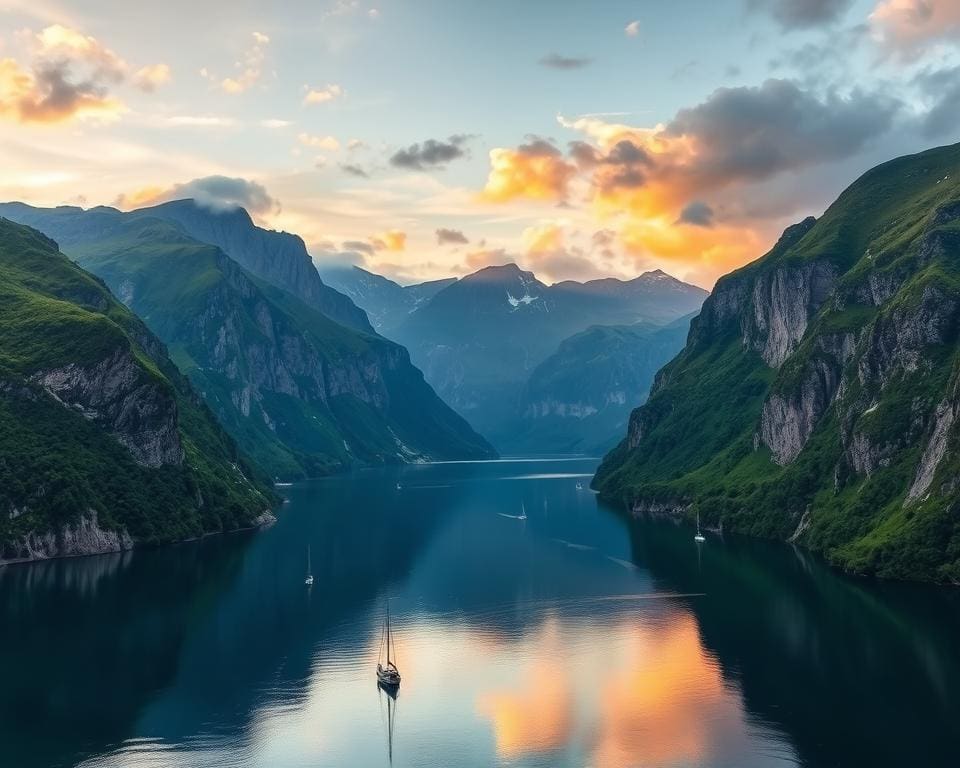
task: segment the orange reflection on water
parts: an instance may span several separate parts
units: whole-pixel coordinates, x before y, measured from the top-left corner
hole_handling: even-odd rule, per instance
[[[593,763],[600,768],[610,768],[636,764],[666,766],[701,761],[734,733],[742,733],[743,727],[738,697],[725,689],[720,671],[703,650],[694,618],[686,614],[678,616],[668,624],[654,631],[635,627],[626,649],[625,663],[613,669],[601,688],[600,723]]]
[[[536,647],[543,650],[532,659],[517,688],[494,690],[480,695],[477,704],[478,711],[490,718],[493,724],[498,754],[506,758],[513,758],[525,753],[549,751],[565,744],[572,725],[572,690],[564,668],[559,627],[555,619],[548,619],[536,640]]]
[[[507,759],[564,748],[576,740],[583,740],[582,749],[592,755],[591,765],[597,768],[621,768],[638,765],[664,767],[700,762],[741,740],[746,732],[737,692],[725,687],[719,668],[701,646],[696,619],[689,613],[675,612],[664,622],[621,621],[606,627],[574,625],[565,628],[556,618],[547,619],[540,631],[519,646],[511,648],[506,642],[499,650],[517,664],[516,685],[496,688],[478,695],[477,710],[492,721],[498,756]]]

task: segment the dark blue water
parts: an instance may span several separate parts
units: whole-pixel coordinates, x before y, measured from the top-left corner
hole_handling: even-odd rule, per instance
[[[262,768],[416,766],[730,766],[956,766],[960,733],[960,596],[956,591],[859,582],[839,576],[808,555],[783,545],[712,535],[698,548],[689,529],[661,521],[626,521],[585,490],[594,460],[446,464],[364,472],[283,489],[290,499],[272,529],[157,550],[0,569],[0,765],[22,768],[83,765],[115,768],[237,766]],[[378,690],[374,676],[386,600],[390,600],[403,685],[395,702]],[[307,544],[311,547],[315,585],[304,586]]]

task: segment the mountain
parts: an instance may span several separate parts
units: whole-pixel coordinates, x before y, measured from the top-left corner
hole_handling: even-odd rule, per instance
[[[765,257],[721,279],[692,326],[685,350],[658,374],[649,402],[632,414],[626,438],[605,460],[594,481],[601,494],[639,511],[656,510],[692,517],[697,511],[706,525],[797,542],[824,554],[831,562],[853,571],[889,577],[957,582],[960,578],[960,352],[960,144],[890,161],[868,172],[844,192],[818,222],[811,218],[788,229]]]
[[[534,369],[520,396],[517,434],[505,439],[502,449],[513,454],[534,451],[557,453],[602,453],[613,447],[625,430],[632,409],[645,401],[656,372],[683,348],[692,316],[686,316],[663,327],[645,323],[628,326],[593,326],[562,341],[556,351]]]
[[[53,241],[30,229],[0,218],[0,561],[113,551],[130,548],[136,542],[151,543],[186,539],[206,533],[247,527],[267,519],[274,497],[168,358],[163,346],[141,321],[112,297],[102,283],[66,259]]]
[[[252,275],[289,292],[338,323],[357,330],[369,332],[373,330],[365,313],[344,295],[324,284],[301,238],[290,233],[267,230],[256,226],[246,210],[241,207],[214,209],[188,199],[169,202],[137,211],[141,215],[176,223],[185,232],[198,241],[216,246]]]
[[[503,446],[517,431],[519,395],[534,369],[558,348],[561,341],[594,325],[630,325],[640,322],[667,323],[698,309],[707,292],[658,272],[649,272],[631,281],[600,280],[583,283],[568,282],[548,286],[514,264],[484,268],[445,287],[417,309],[392,331],[391,337],[408,347],[412,358],[439,394],[496,445]]]
[[[127,214],[103,208],[86,211],[72,207],[37,209],[15,204],[0,206],[0,213],[25,220],[59,240],[69,255],[98,276],[169,346],[172,358],[203,395],[212,410],[245,451],[274,476],[291,479],[322,474],[358,464],[445,459],[485,458],[495,455],[491,447],[437,397],[402,347],[381,337],[344,327],[293,295],[254,277],[218,248],[197,241],[173,223],[139,213]]]
[[[441,279],[408,286],[402,286],[389,279],[358,267],[328,267],[320,269],[321,277],[332,287],[346,295],[359,307],[365,310],[374,328],[377,332],[389,337],[394,329],[422,304],[444,288],[455,282],[456,278]]]

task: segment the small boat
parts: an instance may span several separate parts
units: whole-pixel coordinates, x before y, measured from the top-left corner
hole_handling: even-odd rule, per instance
[[[699,513],[697,513],[696,522],[697,530],[694,538],[694,542],[701,543],[705,542],[705,538],[702,534],[700,528]]]
[[[308,544],[307,549],[307,571],[305,581],[305,585],[312,586],[314,582],[314,578],[311,571],[311,567],[310,548]]]
[[[521,514],[518,518],[518,519],[523,520],[527,520],[527,515],[525,510],[525,506],[522,501],[521,508]]]
[[[582,490],[583,488],[582,483],[581,481],[577,481],[576,486],[576,490]]]
[[[380,657],[377,668],[377,675],[378,683],[388,691],[395,690],[400,687],[401,677],[394,661],[396,655],[393,646],[389,608],[389,600],[388,600],[383,632],[381,642]],[[384,647],[386,648],[386,664],[382,663]]]
[[[399,491],[402,489],[401,484],[398,482],[396,485],[396,490]]]

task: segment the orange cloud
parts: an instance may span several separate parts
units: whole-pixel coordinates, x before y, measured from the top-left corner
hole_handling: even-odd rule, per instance
[[[882,43],[908,57],[918,55],[928,43],[960,34],[960,4],[955,0],[882,0],[870,16],[870,23],[876,36]]]
[[[150,93],[154,91],[158,88],[170,82],[171,78],[171,70],[169,65],[161,63],[140,68],[133,76],[133,82],[136,87],[145,92]]]
[[[308,86],[304,86],[305,95],[303,101],[303,105],[311,105],[327,103],[339,98],[344,94],[344,90],[340,85],[334,84],[329,84],[322,88],[317,88]]]
[[[407,236],[405,232],[396,229],[392,229],[381,234],[370,238],[370,242],[376,250],[385,250],[393,252],[400,252],[405,250]]]
[[[29,37],[32,59],[28,70],[11,58],[0,60],[0,118],[24,123],[56,123],[78,118],[114,119],[125,110],[122,103],[109,95],[109,86],[124,80],[127,66],[121,58],[94,38],[56,23]]]
[[[558,251],[564,247],[564,234],[561,226],[551,223],[547,223],[526,228],[523,232],[522,237],[527,249],[528,254],[536,255]]]
[[[252,32],[253,41],[250,47],[244,53],[243,60],[236,65],[239,71],[236,76],[224,78],[219,85],[224,92],[231,94],[240,94],[252,87],[261,79],[266,58],[266,48],[270,41],[268,36],[259,32]]]
[[[492,202],[502,203],[521,198],[560,201],[567,200],[569,182],[576,175],[576,166],[564,159],[561,151],[548,142],[539,139],[515,149],[495,148],[490,151],[491,167],[487,182],[481,195],[482,199]]]

